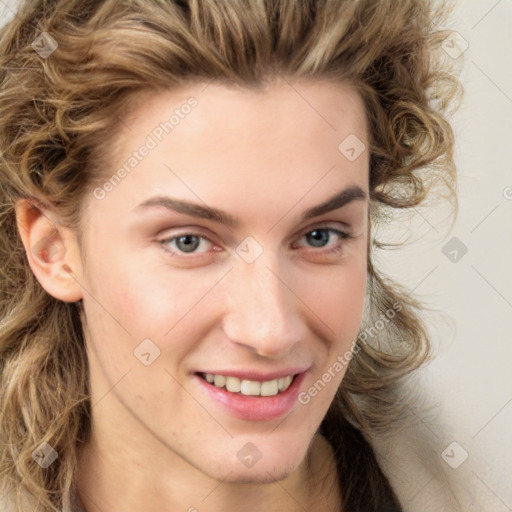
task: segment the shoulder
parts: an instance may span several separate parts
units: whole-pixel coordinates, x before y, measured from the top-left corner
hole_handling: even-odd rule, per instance
[[[391,438],[374,440],[374,444],[381,465],[388,477],[403,507],[404,512],[412,512],[420,510],[424,512],[435,512],[442,510],[449,512],[479,512],[483,511],[481,497],[472,489],[468,488],[467,482],[471,480],[471,468],[469,464],[463,465],[455,471],[446,465],[442,459],[441,454],[449,441],[429,435],[416,426],[404,429]]]
[[[71,491],[69,494],[65,494],[63,501],[65,503],[70,503],[70,505],[63,508],[62,512],[85,512],[80,503],[75,493]],[[7,495],[0,495],[0,512],[16,512],[16,499],[14,495],[11,494]],[[28,493],[23,495],[22,502],[23,510],[36,510],[36,505],[32,497]]]

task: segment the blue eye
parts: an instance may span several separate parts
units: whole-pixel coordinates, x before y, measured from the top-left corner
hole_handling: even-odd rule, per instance
[[[202,245],[201,242],[205,241],[207,245],[211,243],[206,237],[190,233],[186,233],[181,235],[163,240],[161,242],[164,246],[173,252],[179,252],[187,254],[197,252],[205,252],[196,250]]]
[[[340,248],[340,242],[342,239],[346,239],[351,236],[347,233],[343,232],[333,228],[317,228],[304,234],[301,238],[306,239],[307,243],[311,246],[316,248],[320,248],[329,246],[329,245],[333,246],[331,250],[335,250]],[[333,233],[335,236],[335,241],[334,246],[331,242]],[[338,243],[336,243],[336,239],[338,239]]]
[[[315,247],[322,247],[328,243],[330,238],[330,232],[325,229],[318,229],[305,234],[306,238],[311,245]]]

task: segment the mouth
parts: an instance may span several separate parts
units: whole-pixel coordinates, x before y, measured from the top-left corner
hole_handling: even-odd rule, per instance
[[[298,402],[298,396],[308,373],[307,369],[291,368],[288,371],[265,375],[248,371],[241,372],[237,375],[229,375],[230,371],[218,373],[195,372],[194,379],[198,386],[198,392],[203,394],[208,403],[219,407],[230,415],[246,421],[269,421],[285,416],[293,410]]]
[[[198,373],[197,375],[210,384],[218,388],[233,394],[248,396],[255,396],[266,397],[275,396],[285,392],[292,384],[297,374],[294,374],[270,380],[264,381],[241,379],[235,376],[224,375],[208,373]]]

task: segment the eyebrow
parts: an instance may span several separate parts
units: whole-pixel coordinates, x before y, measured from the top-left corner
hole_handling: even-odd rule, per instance
[[[176,212],[195,217],[214,221],[225,225],[231,228],[236,228],[240,223],[238,217],[232,215],[219,209],[195,203],[166,196],[156,196],[148,199],[136,207],[136,210],[154,207],[163,207]],[[342,190],[322,203],[307,210],[303,213],[300,222],[322,215],[340,208],[356,200],[365,200],[367,196],[363,189],[355,185]]]

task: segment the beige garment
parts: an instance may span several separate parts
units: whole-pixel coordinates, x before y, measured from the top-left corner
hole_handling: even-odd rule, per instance
[[[85,512],[81,505],[80,501],[74,491],[72,491],[69,496],[67,494],[64,498],[64,503],[70,503],[70,506],[65,506],[61,512]],[[0,512],[15,512],[15,501],[12,497],[6,496],[0,496]],[[35,510],[34,509],[35,506],[33,498],[27,495],[24,499],[22,512]]]

